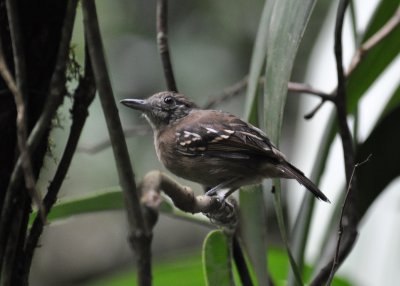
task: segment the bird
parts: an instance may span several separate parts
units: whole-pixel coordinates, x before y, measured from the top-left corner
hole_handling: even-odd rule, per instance
[[[162,91],[151,96],[146,99],[124,99],[119,102],[130,108],[141,111],[151,126],[154,134],[154,143],[158,159],[168,170],[179,177],[201,184],[207,189],[206,195],[216,196],[224,201],[228,196],[241,187],[261,183],[263,179],[272,178],[279,178],[294,179],[304,186],[317,198],[326,202],[330,201],[319,188],[296,167],[287,161],[285,156],[271,141],[263,131],[249,123],[230,113],[216,110],[201,109],[185,95],[170,91]]]

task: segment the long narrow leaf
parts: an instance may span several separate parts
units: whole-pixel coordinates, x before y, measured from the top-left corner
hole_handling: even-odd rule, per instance
[[[109,189],[82,197],[70,199],[56,203],[49,214],[47,218],[48,221],[51,222],[56,220],[67,219],[75,215],[95,212],[124,209],[123,195],[120,188],[118,187],[113,188]],[[30,217],[29,224],[33,223],[33,219],[37,214],[37,212],[33,212]]]
[[[274,7],[273,16],[270,23],[267,50],[266,79],[264,89],[264,110],[266,130],[274,144],[279,144],[279,141],[283,119],[283,113],[287,95],[287,87],[293,67],[295,56],[308,21],[315,3],[313,0],[301,1],[286,0],[288,1],[278,1]],[[276,190],[274,196],[275,207],[282,236],[287,249],[295,279],[290,275],[289,280],[290,286],[296,283],[302,285],[302,281],[301,274],[296,264],[290,251],[289,244],[284,223],[283,213],[280,201],[280,185],[279,181],[275,180],[275,184]]]
[[[256,276],[259,285],[268,285],[267,259],[266,256],[267,250],[266,229],[265,208],[262,191],[260,186],[251,192],[240,192],[240,206],[241,236],[243,241]],[[268,36],[269,23],[275,0],[267,0],[265,2],[259,25],[252,56],[249,75],[246,99],[245,114],[245,118],[252,124],[258,125],[257,98],[259,84],[259,80],[262,74],[265,61]]]
[[[256,121],[257,119],[255,110],[257,105],[257,92],[259,85],[259,80],[263,72],[267,48],[268,35],[269,23],[275,0],[266,0],[264,6],[260,21],[252,55],[248,83],[246,98],[245,113],[245,118],[250,121]]]

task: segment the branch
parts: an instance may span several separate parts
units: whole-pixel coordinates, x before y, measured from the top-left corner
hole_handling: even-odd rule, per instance
[[[157,0],[156,14],[157,38],[158,49],[160,54],[163,67],[164,75],[166,82],[168,90],[177,92],[178,91],[173,71],[170,55],[168,41],[168,4],[167,0]]]
[[[240,80],[232,85],[225,88],[221,92],[210,96],[210,100],[204,105],[204,109],[209,109],[213,107],[218,104],[219,104],[236,96],[241,94],[247,87],[248,83],[248,75],[246,75]]]
[[[353,57],[349,68],[345,75],[347,79],[350,75],[357,67],[362,61],[371,49],[372,49],[389,35],[393,30],[399,26],[400,22],[400,8],[398,8],[395,14],[389,19],[387,23],[372,36],[363,44],[358,48]],[[322,106],[325,102],[324,98],[319,105],[317,105],[312,111],[305,115],[305,119],[311,119],[315,114]],[[331,101],[335,101],[336,90],[327,96],[331,96]]]
[[[351,189],[351,185],[349,184],[347,188],[346,194],[341,211],[339,225],[338,238],[335,253],[331,270],[327,283],[328,286],[331,285],[333,278],[339,264],[339,253],[342,236],[344,229],[343,216],[344,218],[344,211]],[[350,179],[350,184],[353,179],[356,169],[360,166],[368,162],[371,156],[371,153],[365,160],[361,162],[356,164],[353,169],[352,172]]]
[[[40,194],[36,189],[36,181],[33,172],[30,153],[28,149],[27,143],[26,108],[24,100],[26,90],[25,86],[26,78],[25,56],[21,37],[21,33],[17,11],[16,2],[11,0],[6,1],[10,29],[12,41],[16,79],[15,81],[5,61],[1,43],[0,44],[0,72],[4,80],[14,97],[17,109],[17,130],[18,144],[21,158],[23,174],[25,179],[25,185],[32,199],[35,203],[43,220],[45,219],[43,207]]]
[[[109,76],[107,70],[103,46],[99,27],[97,14],[95,5],[93,0],[83,0],[82,5],[85,32],[90,58],[93,66],[94,76],[106,122],[112,146],[121,187],[124,193],[128,219],[130,226],[130,238],[131,246],[136,254],[138,274],[138,284],[142,286],[145,285],[151,285],[151,269],[150,260],[151,256],[150,251],[152,233],[146,224],[139,200],[139,195],[136,188],[135,179],[118,113]],[[142,263],[144,261],[149,263]]]
[[[240,80],[232,85],[225,88],[222,92],[213,95],[209,97],[212,98],[205,104],[204,109],[208,109],[227,100],[231,99],[236,96],[241,94],[247,87],[248,83],[248,74]],[[295,82],[288,82],[288,91],[296,93],[305,93],[319,97],[323,100],[334,101],[334,96],[314,88],[309,85]],[[261,77],[258,84],[264,84],[265,78]]]
[[[350,179],[352,171],[354,164],[354,153],[353,142],[351,134],[349,127],[347,123],[347,111],[346,88],[346,79],[343,68],[342,49],[342,31],[345,12],[347,7],[349,3],[349,0],[341,0],[339,5],[335,30],[335,54],[337,71],[338,83],[337,92],[335,100],[336,109],[337,109],[339,125],[339,129],[342,140],[343,150],[345,155],[345,165],[347,186],[350,184]]]
[[[337,111],[339,131],[341,138],[344,156],[346,179],[347,187],[353,190],[351,193],[349,190],[343,209],[343,218],[347,224],[343,227],[344,243],[339,245],[340,249],[338,250],[334,260],[330,261],[318,274],[310,285],[322,285],[329,277],[332,267],[338,268],[350,252],[355,242],[358,235],[357,226],[357,211],[356,207],[357,197],[357,178],[353,171],[355,158],[353,141],[347,121],[346,88],[346,79],[343,68],[342,61],[342,31],[345,12],[350,0],[341,0],[338,7],[335,30],[335,43],[334,48],[336,61],[338,82],[337,93],[335,100],[335,106]]]
[[[90,154],[95,154],[102,151],[107,148],[111,146],[111,142],[109,138],[106,138],[106,139],[98,141],[94,144],[89,146],[87,145],[82,145],[78,146],[77,151],[80,152]],[[146,135],[152,133],[151,127],[147,124],[142,124],[144,125],[139,125],[131,126],[123,130],[125,138],[129,138],[129,137]]]
[[[222,203],[217,197],[213,196],[200,195],[196,196],[190,187],[182,186],[161,172],[159,171],[151,171],[144,176],[140,187],[143,195],[142,198],[142,203],[144,200],[146,206],[150,207],[155,205],[157,207],[158,204],[149,203],[149,201],[157,202],[161,199],[157,199],[161,191],[165,193],[172,201],[177,208],[188,213],[204,213],[213,223],[231,230],[235,230],[237,223],[236,203],[233,199],[228,203]],[[150,196],[146,196],[143,194],[154,194]]]
[[[314,116],[320,109],[324,104],[325,102],[325,100],[321,100],[319,104],[314,107],[311,111],[304,115],[304,119],[309,120],[313,118]]]
[[[392,17],[388,20],[384,26],[383,26],[373,35],[359,47],[354,55],[349,68],[347,72],[347,76],[352,73],[369,51],[373,48],[388,36],[393,30],[399,26],[400,22],[400,8],[398,8]]]
[[[69,46],[72,33],[76,10],[77,0],[70,0],[68,2],[63,26],[61,34],[61,38],[54,72],[49,85],[49,94],[48,94],[45,106],[40,117],[28,139],[28,147],[31,154],[35,152],[36,148],[43,138],[43,136],[49,128],[52,119],[58,107],[62,102],[65,86],[65,76],[66,62],[68,58]],[[18,193],[18,187],[23,175],[21,167],[22,163],[22,158],[20,157],[15,165],[6,193],[4,207],[1,213],[0,220],[0,257],[3,257],[3,247],[8,237],[7,228],[8,230],[15,205],[15,197]]]
[[[95,86],[92,69],[89,60],[88,55],[86,55],[85,74],[80,80],[73,97],[74,101],[71,112],[72,118],[72,124],[70,128],[70,133],[61,159],[53,179],[48,187],[48,191],[44,199],[44,203],[46,214],[47,216],[57,199],[59,191],[68,171],[79,140],[80,136],[88,115],[88,109],[95,96]],[[36,217],[31,228],[26,244],[24,258],[25,256],[24,266],[25,274],[24,281],[28,281],[29,271],[34,252],[38,244],[39,239],[44,227],[44,222]]]

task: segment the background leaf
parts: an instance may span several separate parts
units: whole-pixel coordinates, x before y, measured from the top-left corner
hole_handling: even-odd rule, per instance
[[[358,205],[360,214],[358,219],[361,219],[368,209],[389,183],[394,179],[400,175],[400,170],[399,166],[400,158],[400,134],[399,130],[400,116],[400,105],[382,119],[378,124],[364,143],[359,148],[357,154],[357,162],[364,161],[371,153],[372,156],[369,162],[361,166],[357,169],[359,184],[359,201]]]
[[[230,255],[229,246],[229,242],[227,237],[221,230],[216,230],[209,233],[206,238],[203,245],[203,267],[205,275],[206,284],[211,286],[215,285],[219,285],[223,286],[228,285],[233,285],[233,277],[231,271]]]
[[[120,210],[124,208],[124,204],[123,195],[119,186],[114,188],[108,189],[97,193],[88,195],[83,197],[76,198],[58,202],[51,210],[47,218],[49,222],[61,219],[66,219],[72,216],[80,214],[97,212],[102,211],[116,210]],[[29,225],[32,224],[37,212],[33,212],[30,217]]]
[[[394,31],[367,53],[361,62],[348,78],[347,84],[348,104],[348,108],[349,112],[354,112],[359,100],[378,77],[400,52],[400,25]],[[375,33],[391,18],[399,7],[399,0],[382,0],[379,4],[371,18],[370,22],[361,42],[364,42],[370,38]]]

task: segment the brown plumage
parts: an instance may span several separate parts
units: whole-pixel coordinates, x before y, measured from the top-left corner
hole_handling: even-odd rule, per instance
[[[295,179],[309,190],[319,199],[329,202],[326,196],[298,169],[287,161],[285,157],[270,141],[265,133],[259,129],[231,114],[221,111],[200,109],[183,95],[170,92],[160,92],[145,100],[127,99],[120,101],[125,105],[143,112],[153,128],[156,151],[159,159],[169,171],[181,177],[201,184],[206,187],[211,188],[207,194],[212,195],[218,194],[220,190],[225,189],[229,190],[222,196],[225,198],[239,187],[259,183],[265,178],[282,178]]]

